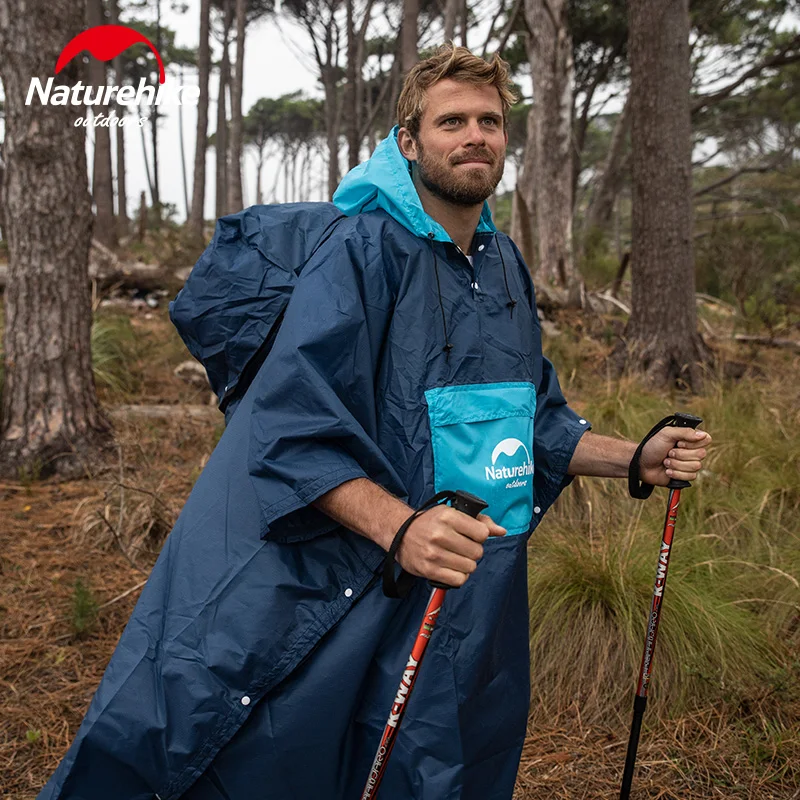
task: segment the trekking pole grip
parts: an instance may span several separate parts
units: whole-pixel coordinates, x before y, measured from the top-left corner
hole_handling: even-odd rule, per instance
[[[470,516],[476,518],[488,505],[484,500],[468,492],[461,490],[457,490],[454,494],[452,501],[452,507],[457,510]],[[430,585],[434,588],[443,589],[452,589],[453,587],[447,585],[439,582],[429,581]]]
[[[675,422],[674,427],[692,428],[695,429],[702,423],[702,419],[696,416],[680,412],[674,415]],[[681,489],[691,487],[691,482],[672,478],[667,485],[669,489]]]
[[[687,427],[696,429],[698,425],[702,423],[702,418],[683,412],[678,412],[664,418],[651,429],[638,446],[630,463],[628,473],[628,480],[629,494],[635,499],[648,499],[654,489],[653,485],[642,482],[640,474],[640,460],[644,447],[650,439],[665,427]],[[668,485],[669,489],[679,489],[691,487],[691,483],[683,480],[671,479]]]

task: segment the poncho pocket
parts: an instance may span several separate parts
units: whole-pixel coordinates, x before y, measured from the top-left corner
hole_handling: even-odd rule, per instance
[[[489,505],[486,513],[506,528],[509,534],[523,534],[529,530],[533,511],[533,446],[536,391],[534,385],[525,381],[435,388],[425,392],[431,430],[436,491],[461,489],[471,492],[484,499]]]

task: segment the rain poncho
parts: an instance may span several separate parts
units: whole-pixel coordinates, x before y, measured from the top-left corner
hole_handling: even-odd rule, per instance
[[[333,201],[345,215],[301,270],[272,348],[243,396],[163,549],[73,744],[39,800],[175,800],[352,800],[360,795],[430,592],[420,579],[404,601],[384,597],[377,573],[385,552],[371,541],[337,525],[311,504],[323,494],[352,478],[368,477],[415,507],[440,489],[468,490],[490,502],[488,511],[510,534],[487,541],[484,558],[463,588],[448,593],[381,787],[384,800],[510,800],[530,706],[526,541],[566,483],[569,460],[588,424],[567,407],[551,364],[541,356],[539,327],[530,278],[514,242],[494,229],[487,207],[474,238],[472,264],[422,208],[393,133],[341,185]],[[242,236],[215,243],[221,260],[242,254]],[[333,218],[327,205],[319,231]],[[220,224],[246,220],[249,210]],[[288,219],[282,236],[293,235]]]

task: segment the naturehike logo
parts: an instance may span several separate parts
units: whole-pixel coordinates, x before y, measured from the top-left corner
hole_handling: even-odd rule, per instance
[[[80,51],[86,50],[97,59],[104,62],[108,62],[136,43],[145,43],[153,52],[159,65],[159,83],[163,84],[165,80],[165,71],[160,55],[150,40],[146,37],[130,27],[117,25],[100,25],[89,29],[79,34],[70,41],[62,51],[57,62],[55,70],[57,75]]]
[[[87,51],[98,60],[108,62],[135,44],[145,43],[154,54],[159,68],[159,89],[147,84],[145,77],[140,79],[138,87],[112,85],[90,86],[78,81],[74,86],[56,85],[53,77],[48,78],[44,85],[38,76],[31,79],[25,103],[30,106],[36,97],[41,104],[94,107],[94,126],[122,125],[127,121],[123,118],[117,118],[115,108],[107,116],[97,111],[96,107],[113,104],[127,107],[144,103],[157,106],[171,104],[197,104],[199,97],[199,86],[165,88],[166,73],[160,54],[149,39],[134,29],[119,25],[100,25],[89,29],[77,35],[63,49],[56,63],[55,72],[57,76],[81,51]],[[84,116],[75,120],[75,126],[87,126],[87,121]],[[140,128],[148,118],[144,117],[138,120]]]
[[[534,465],[526,446],[519,440],[515,438],[507,438],[498,443],[491,454],[492,466],[485,466],[485,478],[492,481],[507,480],[506,488],[514,488],[527,485],[527,477],[534,473]],[[497,461],[502,454],[509,458],[514,458],[521,450],[524,455],[524,463],[511,466],[498,466]],[[526,480],[520,480],[523,476]]]

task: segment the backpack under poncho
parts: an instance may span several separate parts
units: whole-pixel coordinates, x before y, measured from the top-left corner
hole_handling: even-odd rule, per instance
[[[281,323],[297,278],[312,255],[329,236],[344,215],[332,203],[308,202],[270,205],[258,205],[219,219],[212,240],[192,270],[185,284],[169,307],[170,318],[188,349],[205,366],[210,384],[228,421],[270,350]]]

